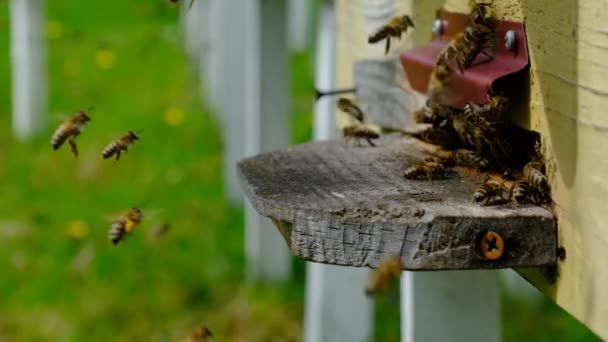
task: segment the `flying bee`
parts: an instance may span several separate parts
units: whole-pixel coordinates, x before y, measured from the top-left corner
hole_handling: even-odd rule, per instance
[[[485,205],[488,205],[492,201],[493,204],[498,204],[504,202],[504,190],[505,190],[503,182],[498,181],[489,177],[488,177],[480,187],[474,192],[473,196],[474,202],[480,202],[485,200]]]
[[[449,46],[441,52],[432,71],[431,75],[429,79],[428,87],[428,96],[430,102],[437,103],[441,102],[442,89],[450,83],[454,71],[449,63],[450,51],[451,51]]]
[[[89,112],[95,107],[91,107],[86,111],[80,111],[58,127],[51,138],[51,145],[54,150],[56,150],[61,147],[63,143],[67,140],[71,151],[76,158],[78,154],[77,146],[75,140],[80,134],[86,125],[91,119],[88,112]]]
[[[116,244],[122,240],[126,235],[131,233],[143,218],[143,213],[139,207],[133,207],[121,215],[118,219],[113,222],[109,231],[108,236],[110,240],[113,244]]]
[[[376,146],[372,140],[379,138],[379,134],[371,129],[367,127],[358,125],[350,125],[352,126],[347,126],[343,128],[343,136],[347,141],[352,139],[356,140],[357,144],[360,144],[360,139],[364,139],[372,146]]]
[[[184,339],[184,342],[204,342],[209,341],[209,339],[214,337],[211,331],[207,326],[203,325],[201,325],[196,329],[189,335]]]
[[[117,156],[114,158],[118,161],[123,150],[127,154],[128,147],[138,141],[139,139],[135,133],[130,130],[128,133],[112,142],[105,147],[102,153],[102,157],[105,159],[112,157],[113,155]]]
[[[402,33],[407,32],[408,27],[414,28],[414,23],[411,18],[407,15],[397,17],[393,17],[388,23],[383,26],[377,31],[368,37],[368,43],[372,44],[380,41],[386,39],[385,51],[385,55],[389,53],[390,47],[390,41],[391,37],[399,38],[400,40]]]
[[[342,111],[348,114],[355,119],[361,123],[364,123],[364,114],[362,110],[350,100],[346,98],[339,98],[337,102],[337,107]]]
[[[549,185],[547,177],[543,174],[544,164],[540,162],[528,162],[524,167],[523,171],[524,179],[528,181],[531,186],[535,188],[538,192],[544,196],[547,196],[549,191]]]
[[[402,269],[401,261],[399,256],[394,256],[383,260],[373,273],[370,278],[366,287],[365,292],[368,297],[376,294],[385,293],[390,288],[392,284],[398,280],[401,274],[401,267]]]
[[[424,177],[428,178],[428,180],[445,178],[446,169],[442,162],[436,161],[427,160],[427,161],[418,162],[405,170],[403,174],[405,178],[415,180],[420,177]]]
[[[495,30],[495,22],[490,9],[491,3],[475,3],[472,1],[474,3],[471,7],[471,11],[469,16],[469,20],[472,24],[476,25],[480,25],[490,30]]]
[[[457,165],[473,167],[476,167],[483,170],[489,168],[489,161],[486,159],[480,156],[476,153],[472,151],[465,149],[458,149],[453,153],[453,157],[454,161]]]

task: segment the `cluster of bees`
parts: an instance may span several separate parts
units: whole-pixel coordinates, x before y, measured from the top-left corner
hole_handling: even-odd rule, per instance
[[[413,180],[420,179],[426,180],[443,179],[449,176],[454,167],[468,167],[488,172],[484,182],[473,194],[473,201],[486,205],[503,204],[514,199],[517,203],[541,205],[550,202],[550,188],[545,172],[545,165],[540,150],[540,141],[538,135],[518,127],[504,120],[509,108],[509,97],[489,89],[487,93],[488,104],[468,103],[462,109],[445,105],[445,90],[450,83],[455,72],[464,73],[474,62],[479,55],[487,56],[487,61],[493,60],[496,53],[496,22],[489,3],[473,3],[467,26],[449,42],[438,56],[428,84],[428,99],[424,107],[414,112],[414,119],[419,124],[427,124],[429,128],[417,133],[406,133],[419,139],[443,147],[441,155],[431,156],[414,164],[403,172],[404,178]],[[350,100],[341,97],[336,104],[338,108],[355,120],[358,124],[344,127],[342,133],[346,140],[365,140],[374,147],[373,140],[378,138],[378,133],[365,126],[365,114]],[[372,295],[384,292],[400,277],[402,267],[399,256],[384,259],[371,277],[366,288],[366,294]],[[386,39],[385,54],[389,51],[391,38],[400,38],[414,23],[411,17],[405,15],[394,18],[367,38],[372,45]]]
[[[415,133],[407,133],[424,141],[440,146],[444,149],[441,156],[432,156],[416,163],[404,171],[403,176],[408,179],[442,179],[449,176],[454,167],[468,167],[478,169],[488,174],[483,183],[473,194],[473,201],[488,205],[505,203],[512,199],[521,204],[529,203],[540,205],[550,202],[550,190],[540,149],[540,142],[537,134],[515,126],[506,120],[510,102],[510,98],[489,88],[487,94],[488,104],[468,103],[462,109],[446,105],[444,96],[455,72],[463,73],[472,66],[478,55],[485,55],[488,61],[493,60],[496,53],[496,32],[497,22],[491,12],[490,3],[473,3],[467,26],[448,43],[438,56],[428,84],[428,98],[426,104],[414,113],[415,122],[429,126],[425,130]],[[342,134],[349,140],[366,140],[373,145],[371,141],[379,135],[364,125],[364,113],[351,101],[343,98],[338,100],[338,108],[356,120],[360,124],[345,127]],[[368,43],[376,43],[386,39],[386,53],[390,47],[390,38],[400,38],[414,23],[410,16],[404,15],[392,19],[368,38]],[[490,173],[497,173],[502,176],[494,177]]]

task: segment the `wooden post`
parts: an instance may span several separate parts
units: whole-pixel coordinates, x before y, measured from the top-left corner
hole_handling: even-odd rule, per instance
[[[245,151],[248,156],[289,145],[290,140],[289,127],[289,105],[288,53],[286,41],[286,1],[266,0],[241,0],[241,11],[246,14],[244,20],[246,27],[244,44],[246,53],[239,54],[239,58],[246,67],[244,73],[239,76],[245,86],[245,96],[244,121],[233,124],[245,126]],[[283,280],[289,276],[291,269],[291,257],[280,234],[273,226],[269,219],[261,216],[247,202],[246,207],[246,241],[247,271],[249,279]],[[232,166],[236,168],[236,159]],[[237,97],[230,101],[238,101]]]
[[[500,300],[499,295],[498,271],[444,271],[442,272],[404,272],[401,288],[401,311],[402,323],[401,328],[402,342],[432,341],[501,341],[500,316],[499,310]]]
[[[13,125],[13,133],[17,138],[24,139],[43,129],[45,122],[45,116],[47,109],[47,92],[46,55],[44,31],[44,0],[10,0],[11,49],[12,77]]]
[[[288,0],[287,7],[288,12],[287,13],[289,19],[288,36],[288,42],[290,51],[295,52],[301,52],[308,48],[310,43],[312,4],[311,0]]]
[[[307,262],[306,299],[304,338],[305,342],[330,341],[366,341],[371,338],[373,326],[373,302],[365,297],[363,289],[370,270],[362,268],[341,267]],[[319,90],[333,89],[335,82],[335,70],[336,56],[335,49],[336,39],[334,6],[331,2],[327,2],[322,5],[319,23],[316,58],[316,85]],[[335,119],[335,99],[331,97],[320,98],[315,107],[314,128],[314,140],[326,140],[334,138],[336,130]]]

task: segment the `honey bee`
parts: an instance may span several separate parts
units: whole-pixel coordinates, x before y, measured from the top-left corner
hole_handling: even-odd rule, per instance
[[[493,56],[486,51],[489,49],[496,52],[496,39],[494,33],[495,32],[478,30],[470,26],[465,28],[464,32],[457,34],[445,50],[446,55],[450,58],[454,57],[462,74],[465,69],[470,67],[477,56],[481,53],[493,60]]]
[[[203,325],[201,325],[196,329],[189,335],[184,339],[184,342],[204,342],[209,341],[209,339],[214,337],[211,331],[207,326]]]
[[[495,22],[489,7],[492,5],[489,3],[476,3],[473,1],[473,6],[471,6],[471,11],[469,17],[469,22],[475,25],[480,25],[486,27],[487,29],[494,30],[495,28]]]
[[[480,202],[485,200],[485,205],[489,205],[491,201],[493,205],[501,203],[505,201],[504,194],[504,190],[505,190],[503,182],[488,177],[480,187],[473,193],[473,198],[475,202]]]
[[[489,168],[489,162],[487,159],[480,156],[476,153],[472,151],[465,149],[458,149],[453,153],[453,157],[454,161],[457,165],[473,167],[476,167],[483,170]]]
[[[414,28],[414,23],[411,18],[407,15],[397,17],[393,17],[389,22],[389,23],[383,26],[377,31],[368,37],[368,43],[372,44],[380,41],[386,38],[385,54],[388,54],[390,47],[390,41],[391,37],[399,38],[400,40],[402,33],[407,32],[408,27]]]
[[[428,160],[426,161],[418,162],[405,170],[403,176],[408,179],[415,180],[420,177],[424,177],[428,178],[428,180],[445,178],[446,170],[444,164],[441,162]]]
[[[54,150],[56,150],[61,147],[63,143],[67,140],[70,146],[71,153],[72,152],[76,158],[78,155],[77,145],[74,139],[79,135],[86,125],[91,119],[88,112],[89,112],[95,107],[91,107],[86,111],[80,111],[58,127],[51,138],[51,145]]]
[[[531,202],[536,203],[538,202],[533,196],[534,191],[527,180],[523,179],[519,179],[521,180],[516,181],[512,187],[511,192],[514,198],[518,203],[523,204]]]
[[[362,110],[350,100],[346,98],[339,98],[337,102],[337,107],[342,111],[348,114],[355,119],[361,123],[365,122],[364,121],[364,114]]]
[[[350,125],[352,126],[347,126],[343,128],[343,136],[347,141],[352,139],[356,140],[357,144],[360,145],[360,139],[364,139],[372,146],[376,146],[372,140],[379,138],[379,134],[367,127],[358,125]]]
[[[113,244],[117,244],[119,242],[124,238],[126,234],[130,234],[134,230],[136,226],[140,222],[143,217],[143,213],[139,207],[133,207],[124,213],[116,220],[112,224],[108,234],[109,239]]]
[[[442,90],[446,85],[450,83],[454,70],[449,64],[450,48],[448,45],[440,54],[433,69],[429,80],[428,87],[429,101],[436,103],[441,102],[441,98]]]
[[[454,128],[446,122],[442,124],[428,128],[417,135],[418,138],[426,142],[442,146],[448,148],[456,148],[460,146],[460,142],[458,133],[454,129]]]
[[[452,109],[450,107],[437,103],[431,102],[423,107],[415,111],[414,114],[415,122],[420,123],[426,123],[430,124],[439,125],[444,121],[450,117],[452,113]]]
[[[400,257],[394,256],[383,260],[371,276],[365,290],[366,295],[370,296],[386,292],[391,286],[395,282],[400,278],[402,267]]]
[[[543,173],[544,168],[544,164],[540,162],[533,162],[526,163],[523,170],[524,179],[541,194],[544,196],[548,195],[549,190],[549,185],[547,177]]]
[[[130,130],[128,133],[107,145],[104,149],[101,156],[105,159],[112,157],[114,154],[116,160],[119,160],[122,150],[127,154],[128,147],[138,141],[139,139],[135,133]]]

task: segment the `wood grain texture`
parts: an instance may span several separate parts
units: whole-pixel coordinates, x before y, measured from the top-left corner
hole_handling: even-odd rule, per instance
[[[260,155],[241,161],[238,166],[244,191],[260,214],[273,218],[293,253],[306,260],[339,265],[376,267],[387,256],[400,255],[405,270],[482,269],[538,266],[553,264],[556,260],[556,239],[553,215],[545,209],[533,206],[520,206],[513,204],[483,207],[471,202],[472,193],[483,179],[479,176],[456,173],[443,180],[407,180],[402,177],[402,171],[424,157],[424,145],[413,138],[382,138],[378,147],[359,147],[335,141],[306,144]],[[505,241],[505,252],[500,259],[492,261],[484,260],[478,247],[479,238],[489,229],[498,232]]]

